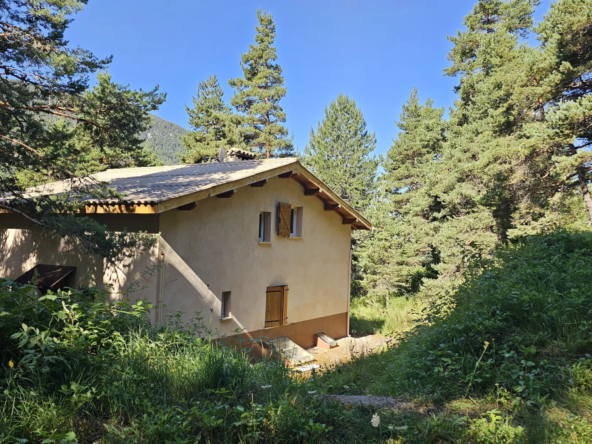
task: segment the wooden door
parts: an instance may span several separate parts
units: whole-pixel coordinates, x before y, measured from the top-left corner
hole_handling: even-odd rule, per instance
[[[278,327],[287,324],[288,316],[287,317],[288,297],[288,287],[286,286],[267,287],[266,298],[265,327]]]

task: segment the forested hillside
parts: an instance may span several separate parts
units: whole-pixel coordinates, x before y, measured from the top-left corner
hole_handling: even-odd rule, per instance
[[[142,133],[142,138],[146,140],[145,144],[149,146],[150,150],[155,152],[164,165],[172,165],[180,163],[180,157],[185,151],[180,138],[189,132],[180,126],[165,120],[152,114],[153,124],[147,131]]]

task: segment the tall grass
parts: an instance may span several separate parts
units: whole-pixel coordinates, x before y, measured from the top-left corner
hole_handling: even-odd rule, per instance
[[[432,408],[436,413],[431,420],[417,417],[407,419],[410,426],[406,440],[413,441],[419,437],[428,442],[592,442],[592,285],[592,233],[559,231],[548,235],[535,236],[499,252],[495,261],[459,288],[449,307],[434,306],[429,315],[430,325],[421,325],[409,331],[395,348],[379,355],[370,356],[337,369],[321,378],[318,386],[333,393],[350,393],[353,386],[357,393],[401,397]]]
[[[376,304],[371,305],[362,300],[353,300],[350,310],[350,329],[353,334],[373,334],[390,335],[407,332],[417,324],[416,318],[418,313],[424,308],[424,304],[422,300],[418,298],[413,298],[397,297],[390,300],[388,309],[380,305]]]
[[[101,443],[288,442],[365,442],[379,439],[382,433],[370,425],[371,413],[357,409],[344,411],[332,402],[317,398],[309,382],[294,382],[290,369],[280,361],[249,362],[247,349],[222,347],[210,339],[206,327],[196,324],[182,324],[175,320],[165,325],[150,325],[147,314],[151,307],[141,303],[132,306],[125,303],[104,304],[98,291],[91,294],[73,291],[43,296],[32,286],[19,286],[7,280],[0,280],[0,443]]]

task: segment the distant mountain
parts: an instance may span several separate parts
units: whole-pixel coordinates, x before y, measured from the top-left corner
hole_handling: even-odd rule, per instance
[[[175,124],[153,115],[152,116],[154,123],[152,127],[143,134],[152,151],[155,151],[164,165],[171,165],[180,164],[180,154],[183,154],[185,150],[181,142],[180,137],[189,131]]]

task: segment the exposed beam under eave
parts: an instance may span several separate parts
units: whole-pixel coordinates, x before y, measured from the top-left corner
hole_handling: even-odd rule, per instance
[[[318,195],[321,191],[319,188],[314,188],[310,189],[305,189],[304,194],[306,196],[314,196]]]
[[[216,197],[221,198],[230,198],[234,195],[235,191],[236,190],[229,190],[231,191],[224,192],[217,195],[216,196]]]
[[[188,211],[192,210],[196,208],[197,204],[196,202],[192,202],[181,206],[177,208],[180,211]]]
[[[347,218],[343,218],[342,220],[342,224],[345,225],[351,225],[356,223],[358,221],[355,219]]]
[[[278,175],[279,178],[284,179],[290,178],[294,175],[293,171],[289,171]]]
[[[341,206],[338,204],[327,204],[327,202],[324,206],[324,210],[327,211],[333,211],[339,208]]]
[[[259,187],[263,187],[267,182],[267,180],[260,180],[262,181],[255,182],[251,184],[250,183],[250,187],[258,188]]]

